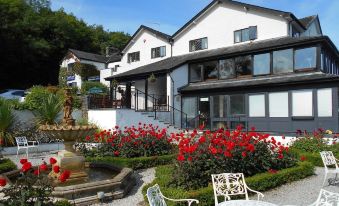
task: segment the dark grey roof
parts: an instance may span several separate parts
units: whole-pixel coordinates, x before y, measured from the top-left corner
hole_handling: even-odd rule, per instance
[[[230,0],[214,0],[202,10],[189,21],[176,32],[172,35],[172,39],[173,38],[176,36],[194,21],[200,16],[207,10],[211,7],[216,3],[220,2],[222,3],[226,3],[234,5],[238,5],[244,7],[246,7],[250,9],[256,9],[265,11],[273,14],[274,15],[280,16],[286,18],[291,19],[298,23],[301,27],[304,27],[302,23],[300,22],[298,18],[295,17],[293,13],[279,10],[263,7],[246,3]]]
[[[74,55],[80,59],[88,60],[97,62],[102,63],[107,63],[116,62],[121,60],[121,55],[118,53],[112,54],[111,56],[107,57],[104,55],[96,54],[82,51],[73,49],[69,49],[69,51],[73,53]]]
[[[122,55],[121,57],[120,51],[119,53],[115,53],[110,55],[107,59],[109,59],[105,62],[107,63],[110,63],[117,62],[121,61]]]
[[[136,36],[142,29],[144,29],[162,38],[168,40],[166,41],[170,41],[171,37],[171,35],[169,35],[154,29],[146,26],[145,25],[141,25],[138,29],[129,40],[126,44],[123,50],[125,50],[125,49],[129,44]]]
[[[242,44],[226,47],[190,53],[188,54],[170,57],[160,61],[146,65],[140,67],[126,72],[122,73],[106,78],[107,80],[111,79],[124,80],[130,79],[134,79],[138,76],[143,77],[147,76],[152,73],[163,73],[180,66],[188,62],[199,60],[216,59],[214,58],[239,55],[243,55],[255,51],[259,52],[269,50],[282,48],[289,47],[295,45],[311,44],[320,42],[325,41],[332,46],[335,50],[338,56],[338,52],[334,45],[331,41],[327,36],[320,36],[316,37],[283,37],[270,39],[266,40],[256,41],[249,43]]]
[[[299,19],[299,20],[303,25],[305,28],[308,28],[311,22],[313,22],[313,20],[317,18],[317,15],[314,15],[306,17]]]
[[[229,88],[227,89],[234,88],[240,89],[243,87],[249,87],[253,88],[256,86],[261,87],[277,85],[295,84],[299,82],[310,82],[314,83],[317,81],[335,81],[333,80],[339,81],[339,75],[328,74],[320,72],[311,72],[309,73],[296,73],[284,75],[268,76],[253,77],[249,79],[234,79],[213,81],[195,83],[191,83],[184,87],[177,89],[182,93],[188,92],[201,91],[213,89],[213,90],[224,89]]]

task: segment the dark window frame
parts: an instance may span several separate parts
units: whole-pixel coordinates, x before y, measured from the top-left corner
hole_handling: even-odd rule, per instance
[[[194,39],[189,41],[189,52],[192,52],[204,50],[208,49],[208,37],[204,37],[202,38]],[[197,49],[193,50],[192,47],[193,42],[195,42],[199,40],[201,40],[201,46],[202,44],[202,40],[205,39],[206,39],[207,43],[207,44],[206,48]]]
[[[138,52],[132,52],[127,54],[127,62],[130,63],[136,62],[140,61],[140,51],[136,51]],[[134,61],[130,60],[132,59],[132,56],[135,60]],[[138,56],[135,55],[139,54],[138,55]],[[136,58],[137,57],[139,58]]]
[[[237,30],[234,31],[234,42],[235,44],[244,42],[253,41],[257,39],[258,39],[258,26],[249,26],[249,27]],[[244,40],[242,39],[243,35],[243,32],[246,30],[248,30],[249,36],[249,40]],[[251,30],[251,28],[255,28],[256,33],[255,34],[255,38],[251,38],[250,32]],[[235,36],[236,38],[236,33],[239,32],[240,32],[240,40],[241,41],[237,42]]]
[[[320,69],[320,65],[318,61],[320,60],[318,56],[319,54],[319,46],[317,45],[313,46],[308,46],[293,48],[293,72],[297,73],[302,72],[312,71]],[[310,48],[314,48],[316,49],[315,52],[315,67],[311,68],[296,69],[296,52],[297,50],[310,49]]]
[[[151,48],[151,59],[160,58],[165,57],[167,55],[166,52],[166,46],[161,46],[157,47]],[[159,56],[156,56],[158,55],[153,56],[153,51],[156,50],[159,49]],[[163,56],[161,56],[161,48],[164,48],[164,52],[165,51]],[[158,51],[155,51],[155,55],[156,53]]]

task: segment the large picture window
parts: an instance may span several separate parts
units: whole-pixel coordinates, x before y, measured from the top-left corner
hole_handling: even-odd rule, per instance
[[[275,93],[269,93],[269,116],[272,117],[288,117],[289,115],[289,99],[288,92],[279,92]]]
[[[274,51],[273,54],[273,73],[276,74],[293,72],[293,51],[292,49],[288,49],[286,50]]]
[[[203,64],[191,64],[190,67],[190,82],[195,82],[202,81],[202,74]]]
[[[213,101],[213,117],[216,118],[225,118],[227,114],[227,96],[223,95],[219,95],[221,96],[214,96],[212,97]]]
[[[296,50],[295,53],[295,70],[312,69],[316,68],[316,61],[317,51],[316,47],[311,47],[313,48],[308,48]]]
[[[190,52],[206,49],[208,48],[208,42],[207,37],[204,38],[192,40],[189,43],[189,50]]]
[[[266,114],[265,109],[265,95],[263,94],[260,94],[256,95],[249,95],[249,117],[265,117]]]
[[[245,96],[243,95],[230,95],[230,115],[233,116],[244,115],[246,114],[245,109]]]
[[[252,73],[252,60],[251,56],[242,56],[240,57],[236,57],[235,60],[235,66],[236,74],[241,76],[242,75],[251,75]]]
[[[254,55],[253,61],[253,75],[261,75],[270,74],[270,53],[268,53],[264,54]]]
[[[224,60],[220,60],[219,63],[219,75],[220,79],[226,79],[235,77],[235,64],[234,59],[226,59]]]
[[[313,94],[312,90],[304,90],[300,91],[293,91],[292,94],[292,116],[295,117],[313,117]]]
[[[204,79],[205,80],[217,80],[218,78],[218,62],[216,61],[210,61],[212,62],[207,62],[203,63]]]
[[[318,116],[321,117],[332,117],[332,89],[330,88],[326,88],[328,89],[319,89],[317,92],[317,98]]]

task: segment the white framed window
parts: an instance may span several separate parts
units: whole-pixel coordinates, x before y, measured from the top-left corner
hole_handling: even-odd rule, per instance
[[[317,104],[318,116],[321,117],[332,117],[332,90],[331,88],[327,88],[325,89],[318,89],[317,92]]]
[[[249,95],[249,117],[265,117],[266,113],[265,110],[265,95],[263,94],[258,94],[254,95]]]
[[[269,93],[269,116],[272,117],[289,117],[289,99],[288,92],[277,92],[275,93]]]
[[[292,94],[292,116],[295,117],[313,117],[313,91],[311,90],[302,90],[298,91],[293,91]]]

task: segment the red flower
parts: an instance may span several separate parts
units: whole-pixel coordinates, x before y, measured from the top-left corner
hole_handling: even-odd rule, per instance
[[[201,144],[205,142],[206,142],[206,138],[203,136],[201,136],[199,140],[200,145]]]
[[[301,161],[305,161],[307,158],[305,156],[301,156],[300,159]]]
[[[33,174],[34,172],[34,175],[38,176],[40,174],[40,170],[36,169],[37,170],[34,170]]]
[[[6,186],[7,182],[8,181],[4,178],[0,178],[0,186],[2,187]]]
[[[119,156],[120,152],[118,151],[114,151],[114,155],[117,156]]]
[[[51,157],[50,160],[50,164],[52,165],[58,162],[57,161],[55,158]]]
[[[26,163],[27,162],[29,161],[26,159],[20,159],[20,162],[22,165]]]
[[[86,138],[86,141],[90,141],[91,139],[91,137],[90,136],[86,136],[85,140]]]
[[[278,171],[273,169],[269,169],[268,172],[272,174],[276,174]]]
[[[242,152],[242,157],[244,157],[244,159],[247,155],[247,153],[246,152]]]
[[[26,172],[30,170],[32,168],[32,164],[29,162],[25,162],[27,163],[24,163],[21,169],[22,172]]]
[[[54,174],[55,173],[59,173],[60,171],[60,167],[56,165],[56,166],[53,167]]]
[[[205,128],[205,124],[204,126],[203,124],[199,126],[199,129],[202,130]]]
[[[278,157],[278,159],[283,159],[284,156],[281,154],[279,154]]]
[[[177,160],[180,161],[184,161],[185,159],[184,155],[178,155]]]
[[[60,183],[61,182],[65,182],[70,176],[70,171],[66,170],[59,176]]]
[[[43,165],[39,165],[41,166],[39,167],[41,171],[47,171],[48,169],[47,165],[45,164],[41,164]]]

